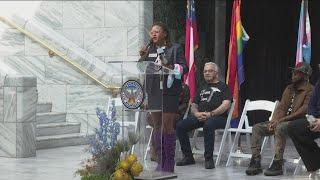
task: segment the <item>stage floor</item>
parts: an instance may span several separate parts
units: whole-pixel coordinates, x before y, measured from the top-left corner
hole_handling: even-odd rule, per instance
[[[33,158],[14,159],[10,158],[0,158],[0,180],[67,180],[80,179],[80,176],[74,176],[74,172],[80,167],[80,162],[90,155],[84,151],[86,146],[72,146],[70,147],[58,148],[54,149],[42,150],[37,150],[37,157]],[[240,180],[249,179],[255,180],[256,179],[276,179],[280,180],[291,179],[308,179],[307,173],[304,171],[299,176],[293,176],[294,164],[287,163],[285,164],[286,174],[282,176],[272,177],[267,177],[263,175],[253,176],[246,176],[244,172],[248,164],[248,160],[236,161],[233,166],[229,167],[220,166],[210,170],[204,169],[204,161],[202,155],[196,155],[196,164],[194,165],[182,167],[176,167],[177,179],[185,180],[204,179],[229,180],[234,179]],[[290,144],[285,153],[291,155],[297,154]],[[270,159],[265,157],[262,164],[265,169],[269,165]],[[181,158],[181,153],[176,155]],[[225,164],[225,160],[221,164]]]

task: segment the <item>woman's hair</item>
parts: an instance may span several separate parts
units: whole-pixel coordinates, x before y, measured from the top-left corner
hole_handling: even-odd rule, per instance
[[[171,46],[171,44],[169,30],[166,24],[163,23],[159,21],[160,22],[154,22],[151,27],[152,29],[152,27],[157,26],[161,27],[162,30],[166,33],[165,44],[167,46]]]

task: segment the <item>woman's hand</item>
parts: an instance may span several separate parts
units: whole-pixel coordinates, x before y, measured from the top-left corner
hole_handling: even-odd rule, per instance
[[[311,131],[316,132],[320,132],[320,119],[318,119],[313,123],[312,123],[311,127]]]
[[[174,66],[171,64],[167,64],[169,65],[162,65],[165,67],[172,70],[174,69]]]
[[[147,47],[145,46],[140,49],[139,54],[141,57],[145,57],[147,54]]]

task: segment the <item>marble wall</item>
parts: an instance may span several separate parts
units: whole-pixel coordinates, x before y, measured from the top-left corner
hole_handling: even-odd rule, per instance
[[[0,144],[0,156],[7,157],[31,157],[36,155],[36,139],[35,135],[36,115],[37,93],[37,82],[35,77],[28,76],[24,76],[8,74],[0,74]]]
[[[21,26],[37,35],[37,34],[54,45],[60,50],[74,58],[84,54],[77,51],[76,55],[67,48],[61,46],[62,41],[57,41],[52,39],[64,37],[73,43],[67,47],[75,49],[79,48],[94,57],[89,65],[102,68],[103,79],[110,85],[121,85],[121,78],[120,74],[121,64],[111,64],[112,61],[133,61],[138,59],[138,51],[141,46],[147,42],[147,32],[152,23],[152,1],[111,1],[108,0],[104,1],[28,1],[22,2],[14,1],[0,2],[0,15],[7,17],[13,20]],[[95,108],[105,106],[106,100],[111,95],[103,87],[97,84],[89,78],[57,56],[49,57],[47,50],[20,33],[16,30],[1,22],[0,23],[0,62],[3,62],[21,74],[36,76],[38,82],[37,87],[39,95],[39,102],[53,102],[53,112],[67,112],[67,121],[74,122],[81,122],[81,130],[86,133],[91,132],[93,128],[97,125],[97,119],[95,115]],[[49,34],[41,33],[38,28],[41,24],[48,29]]]

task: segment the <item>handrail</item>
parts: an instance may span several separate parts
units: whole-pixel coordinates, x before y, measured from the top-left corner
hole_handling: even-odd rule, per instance
[[[2,16],[0,16],[0,20],[5,23],[16,29],[22,33],[27,36],[32,40],[38,43],[44,47],[45,48],[53,52],[60,57],[76,68],[89,77],[102,86],[113,93],[113,95],[119,91],[120,87],[112,87],[105,84],[99,80],[97,78],[86,72],[86,70],[82,68],[79,64],[76,63],[62,52],[51,46],[35,35],[21,27],[15,23],[6,18]]]

